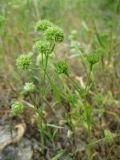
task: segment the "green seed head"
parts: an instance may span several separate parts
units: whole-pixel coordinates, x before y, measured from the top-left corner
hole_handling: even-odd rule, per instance
[[[18,57],[16,61],[16,66],[19,68],[17,69],[25,70],[29,69],[32,64],[32,61],[31,56],[27,55],[22,55]]]
[[[38,41],[35,43],[35,47],[39,52],[40,53],[47,54],[45,53],[49,54],[51,52],[50,43],[46,41]]]
[[[106,142],[111,144],[113,141],[113,135],[110,131],[106,129],[104,132],[105,140]]]
[[[52,23],[50,21],[46,20],[42,20],[38,22],[37,23],[35,27],[35,30],[38,31],[44,31],[48,28],[52,26]]]
[[[89,54],[87,57],[88,62],[93,65],[97,63],[98,61],[99,63],[99,55],[96,53],[91,53],[93,54]]]
[[[64,34],[62,29],[58,27],[51,27],[49,28],[48,28],[44,34],[46,39],[46,40],[50,41],[61,42],[64,40]]]
[[[12,107],[12,113],[15,114],[22,113],[24,111],[24,107],[22,103],[18,101],[16,101],[12,104],[11,109]]]
[[[24,90],[27,92],[34,92],[35,88],[35,85],[31,82],[27,82],[29,83],[25,83]]]
[[[56,71],[58,74],[62,74],[63,73],[67,75],[68,75],[68,66],[66,62],[64,61],[58,61],[60,62],[56,63],[55,68],[56,66]]]

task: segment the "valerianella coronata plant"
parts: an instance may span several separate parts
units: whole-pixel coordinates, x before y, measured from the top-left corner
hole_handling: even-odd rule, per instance
[[[96,53],[90,53],[92,54],[88,54],[87,59],[89,63],[93,65],[97,63],[98,61],[99,63],[99,55]]]
[[[22,113],[24,110],[24,106],[21,102],[17,101],[13,102],[13,103],[11,107],[13,115],[14,114]]]
[[[56,72],[59,74],[63,74],[61,73],[68,75],[68,66],[66,62],[64,61],[60,61],[55,64]]]
[[[30,68],[32,64],[32,57],[30,55],[26,55],[25,54],[21,55],[17,58],[16,63],[17,68],[22,70],[26,70]]]
[[[46,20],[42,20],[38,22],[37,23],[35,27],[35,30],[38,31],[44,31],[53,25],[50,21]]]
[[[29,82],[25,83],[24,87],[24,91],[29,92],[34,92],[35,90],[35,84],[34,86],[33,82]]]
[[[55,27],[50,27],[46,30],[44,34],[46,39],[46,40],[50,41],[59,42],[59,43],[63,41],[64,39],[64,33],[62,29],[58,27],[54,26]]]
[[[47,20],[43,20],[41,21],[40,21],[36,24],[35,29],[38,33],[39,31],[41,32],[41,36],[37,37],[37,39],[34,44],[33,49],[37,50],[37,54],[36,52],[31,52],[27,54],[20,55],[17,59],[16,61],[16,65],[18,69],[28,71],[26,70],[31,71],[30,74],[33,74],[33,77],[37,78],[37,80],[38,80],[40,85],[40,89],[38,90],[35,90],[36,84],[35,84],[32,82],[28,82],[24,84],[23,90],[26,94],[27,91],[30,101],[31,99],[31,103],[34,103],[34,107],[37,109],[35,110],[38,114],[38,125],[41,136],[41,142],[40,146],[44,149],[44,135],[43,116],[42,116],[44,109],[44,105],[46,97],[46,81],[48,80],[50,84],[52,90],[54,90],[55,95],[56,93],[56,87],[53,81],[49,75],[48,64],[49,66],[49,59],[54,53],[54,49],[57,42],[62,42],[64,39],[64,34],[62,29],[58,27],[53,25],[52,23]],[[68,67],[66,63],[67,62],[61,61],[56,64],[56,70],[59,74],[63,73],[67,75],[68,75]],[[14,114],[21,113],[23,112],[24,108],[23,104],[20,102],[17,101],[12,104],[12,111]],[[36,92],[34,91],[37,91],[38,97],[40,98],[39,101],[40,102],[38,105],[38,101],[35,99]],[[38,77],[35,75],[39,73]],[[38,64],[41,64],[39,68]],[[27,105],[28,107],[30,106],[28,105]],[[31,59],[34,58],[33,60]],[[35,61],[35,65],[34,63]]]
[[[35,46],[35,47],[38,51],[39,53],[48,54],[51,52],[50,43],[47,41],[36,41]]]

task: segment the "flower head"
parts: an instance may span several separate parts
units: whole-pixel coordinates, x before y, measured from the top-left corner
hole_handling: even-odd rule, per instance
[[[58,74],[62,74],[63,73],[67,75],[68,75],[68,66],[66,62],[64,61],[60,61],[56,63],[55,68],[56,66],[56,71]]]
[[[35,85],[31,82],[27,82],[26,84],[25,82],[24,90],[27,92],[33,92],[35,89]]]
[[[30,55],[26,55],[22,54],[24,55],[19,56],[16,61],[16,65],[18,68],[19,69],[25,70],[29,69],[32,64],[32,60]]]
[[[46,39],[46,40],[50,41],[61,42],[64,40],[64,34],[62,29],[58,27],[51,27],[49,28],[48,28],[44,34]]]
[[[46,41],[37,41],[35,44],[35,48],[38,49],[39,52],[41,53],[45,53],[49,54],[51,52],[50,43]]]
[[[22,113],[24,111],[24,107],[22,103],[18,101],[16,101],[12,104],[11,109],[12,107],[12,113],[15,114]]]
[[[40,20],[42,21],[38,21],[35,27],[35,30],[38,31],[45,31],[47,28],[52,26],[52,23],[50,21],[46,20]]]
[[[96,53],[91,53],[93,54],[88,54],[87,59],[89,63],[93,65],[97,63],[99,60],[99,55]]]

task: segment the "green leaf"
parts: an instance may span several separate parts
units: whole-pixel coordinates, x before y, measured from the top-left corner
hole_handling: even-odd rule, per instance
[[[50,160],[59,160],[59,159],[65,152],[65,150],[60,150],[58,154],[54,157]]]

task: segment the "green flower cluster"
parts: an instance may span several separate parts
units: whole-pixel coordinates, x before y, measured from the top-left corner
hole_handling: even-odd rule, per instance
[[[18,101],[16,101],[12,104],[11,109],[12,107],[12,113],[15,114],[22,113],[24,111],[24,107],[22,103]]]
[[[27,55],[26,55],[22,54],[24,55],[19,56],[16,61],[16,65],[18,69],[25,70],[29,69],[32,64],[32,60],[31,56]]]
[[[66,62],[64,61],[60,61],[55,64],[56,70],[57,73],[60,74],[64,73],[64,74],[68,75],[68,66]]]
[[[38,22],[37,23],[35,27],[35,30],[38,31],[44,31],[53,25],[52,24],[52,23],[47,20],[43,20]]]
[[[34,92],[35,88],[35,85],[31,82],[27,82],[29,83],[25,83],[24,90],[24,91],[29,92]]]
[[[91,53],[93,54],[88,54],[87,58],[88,62],[92,65],[97,64],[95,63],[99,62],[99,55],[96,53]]]
[[[38,53],[49,54],[51,52],[50,43],[47,41],[37,41],[35,44],[35,48],[40,52]]]
[[[35,29],[37,31],[43,31],[44,33],[45,39],[51,42],[51,41],[55,42],[59,42],[59,43],[63,41],[64,39],[64,34],[62,29],[58,27],[53,25],[52,23],[47,20],[42,20],[40,21],[36,24]]]
[[[47,20],[44,20],[40,21],[37,23],[35,29],[36,27],[36,31],[44,31],[42,32],[43,34],[42,40],[38,40],[36,41],[34,46],[38,51],[40,53],[44,54],[48,55],[46,54],[51,54],[53,51],[55,44],[55,43],[59,42],[59,43],[63,41],[64,39],[64,34],[62,29],[52,24],[52,23]]]
[[[54,26],[56,27],[49,27],[44,34],[46,39],[46,40],[51,41],[58,42],[62,42],[64,39],[64,34],[61,28]]]

